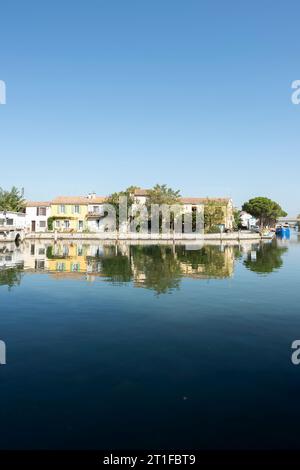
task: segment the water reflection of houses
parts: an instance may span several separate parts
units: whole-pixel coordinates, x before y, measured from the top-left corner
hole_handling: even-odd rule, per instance
[[[59,243],[49,247],[47,255],[48,259],[48,270],[51,272],[62,272],[75,273],[86,272],[87,268],[86,258],[87,250],[87,246],[82,244],[75,244]]]
[[[219,246],[218,247],[206,246],[201,249],[202,251],[195,252],[193,261],[193,250],[188,258],[180,262],[181,271],[184,277],[189,277],[197,279],[223,278],[232,277],[234,270],[235,252],[233,246]],[[204,255],[199,260],[199,253]]]
[[[264,243],[232,244],[206,244],[200,247],[170,244],[161,245],[137,244],[100,242],[92,244],[76,242],[60,241],[56,243],[37,240],[33,242],[27,240],[18,247],[13,243],[0,246],[0,270],[4,271],[15,267],[32,272],[45,272],[57,279],[85,279],[89,281],[94,281],[99,278],[112,283],[121,283],[132,282],[134,286],[152,289],[158,293],[162,293],[179,288],[182,278],[205,279],[223,279],[232,277],[236,259],[243,259],[245,267],[257,272],[271,272],[272,268],[280,266],[280,250],[273,245],[269,243],[269,249]]]
[[[14,242],[11,243],[6,243],[0,244],[0,270],[8,269],[16,267],[20,267],[20,268],[24,267],[24,257],[22,247],[22,245],[18,248]]]
[[[23,253],[24,265],[26,270],[36,270],[41,271],[48,270],[47,247],[50,245],[43,241],[39,241],[31,242],[28,240],[23,243]]]

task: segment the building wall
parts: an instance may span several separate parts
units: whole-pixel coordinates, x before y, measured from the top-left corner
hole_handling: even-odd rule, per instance
[[[138,205],[142,204],[146,204],[147,197],[145,196],[134,196],[134,203]]]
[[[233,204],[231,200],[227,203],[220,203],[220,207],[222,207],[223,213],[224,215],[222,223],[225,227],[225,229],[232,229],[233,227],[234,218],[233,211]],[[195,207],[195,204],[184,204],[184,212],[191,212],[193,207]],[[204,207],[204,212],[205,210],[205,203],[203,204]],[[202,205],[202,204],[198,204],[201,205]]]
[[[50,216],[51,211],[49,205],[46,209],[46,216],[38,215],[38,209],[40,209],[40,207],[26,207],[26,225],[27,229],[31,231],[32,229],[32,222],[35,222],[35,231],[38,232],[43,232],[47,231],[47,221]]]
[[[16,228],[21,229],[26,227],[26,221],[25,214],[21,213],[14,212],[8,211],[0,211],[0,226],[12,226]]]
[[[51,204],[51,217],[55,217],[53,228],[58,231],[82,231],[87,229],[87,223],[86,218],[88,211],[88,204]]]
[[[102,215],[103,213],[103,204],[96,203],[92,203],[88,205],[88,213],[98,213]]]

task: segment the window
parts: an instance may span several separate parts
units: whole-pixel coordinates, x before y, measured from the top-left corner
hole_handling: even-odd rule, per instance
[[[57,262],[56,265],[56,270],[59,271],[65,271],[65,263],[59,262]]]
[[[45,228],[46,226],[46,221],[40,221],[39,224],[40,228]]]
[[[93,212],[95,213],[99,213],[100,211],[100,207],[98,206],[93,206]]]
[[[38,253],[40,255],[44,255],[45,253],[45,248],[39,248]]]
[[[70,224],[69,220],[65,220],[64,222],[64,226],[67,230],[70,226]]]
[[[61,205],[59,206],[60,210],[59,208],[60,213],[65,213],[66,212],[66,208],[65,205]]]
[[[83,229],[83,222],[84,221],[80,220],[78,222],[78,229],[81,230]]]
[[[46,207],[37,207],[37,216],[46,216]]]
[[[78,263],[71,263],[71,272],[79,272],[80,270],[80,264]]]
[[[43,269],[45,269],[45,261],[41,260],[35,260],[35,269],[45,270]]]
[[[69,246],[67,245],[63,245],[63,256],[68,256],[69,254]]]
[[[74,208],[74,213],[79,214],[80,212],[80,206],[79,205],[75,205]]]
[[[0,226],[4,226],[5,222],[5,219],[1,218],[0,221]]]
[[[60,221],[58,220],[56,220],[56,224],[55,222],[56,226],[56,228],[60,228]]]
[[[14,223],[13,219],[11,219],[7,218],[6,220],[6,224],[9,225],[13,225],[13,221]]]

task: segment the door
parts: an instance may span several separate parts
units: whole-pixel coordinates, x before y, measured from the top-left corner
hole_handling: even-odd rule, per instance
[[[36,231],[36,221],[32,221],[31,227],[31,231],[34,232]]]

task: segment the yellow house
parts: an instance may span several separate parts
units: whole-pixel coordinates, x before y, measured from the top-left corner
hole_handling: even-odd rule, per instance
[[[58,231],[69,232],[78,231],[80,232],[88,229],[87,220],[89,209],[92,204],[103,203],[103,197],[98,197],[93,193],[86,196],[59,196],[52,200],[50,204],[51,210],[51,214],[50,216],[53,220],[53,229]]]

